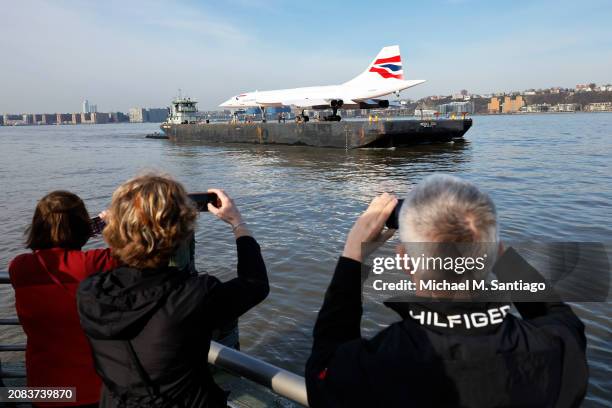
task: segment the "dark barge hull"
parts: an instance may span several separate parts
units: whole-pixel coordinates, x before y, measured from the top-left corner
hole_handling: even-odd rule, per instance
[[[472,119],[440,119],[436,120],[398,120],[371,122],[365,121],[286,123],[269,122],[265,123],[224,123],[162,124],[161,128],[171,141],[200,141],[206,143],[241,143],[299,145],[352,149],[357,148],[378,148],[405,147],[417,144],[446,142],[462,138],[472,124]]]

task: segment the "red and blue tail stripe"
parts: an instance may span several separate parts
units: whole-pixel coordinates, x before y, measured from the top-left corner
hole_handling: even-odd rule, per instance
[[[374,72],[379,74],[384,78],[391,78],[402,79],[404,78],[402,69],[402,64],[400,55],[390,57],[376,59],[370,68],[369,72]]]

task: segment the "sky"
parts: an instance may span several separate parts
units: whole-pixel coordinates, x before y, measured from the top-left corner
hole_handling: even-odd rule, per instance
[[[509,1],[449,0],[381,2],[375,1],[329,1],[235,0],[215,1],[107,0],[99,1],[77,0],[0,0],[0,113],[44,112],[78,112],[84,98],[98,106],[98,111],[126,111],[131,107],[165,107],[179,91],[199,101],[199,110],[214,109],[230,96],[247,91],[342,83],[363,71],[383,46],[400,44],[406,79],[427,79],[426,83],[404,91],[402,97],[416,99],[430,95],[448,95],[466,89],[475,94],[557,86],[572,87],[579,83],[612,83],[612,0],[554,1]]]

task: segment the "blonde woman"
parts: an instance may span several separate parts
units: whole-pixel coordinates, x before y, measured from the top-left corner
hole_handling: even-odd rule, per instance
[[[269,290],[266,268],[258,245],[231,199],[223,190],[211,189],[220,198],[217,207],[209,204],[210,212],[229,224],[236,238],[238,256],[237,277],[223,284],[211,276],[191,274],[192,268],[179,269],[169,265],[170,259],[182,242],[192,234],[197,213],[181,184],[165,176],[146,175],[128,181],[116,190],[106,217],[107,225],[103,234],[113,254],[125,265],[103,274],[96,274],[82,282],[78,292],[78,305],[82,326],[91,343],[97,371],[103,381],[100,407],[226,407],[226,395],[214,382],[209,372],[207,360],[212,330],[240,316],[265,299]]]

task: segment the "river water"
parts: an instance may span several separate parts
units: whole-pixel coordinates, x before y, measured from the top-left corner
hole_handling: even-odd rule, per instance
[[[433,173],[450,173],[473,181],[491,194],[498,208],[503,240],[609,241],[612,236],[612,114],[587,114],[475,117],[473,127],[466,135],[466,142],[401,150],[366,150],[354,151],[282,146],[211,146],[144,139],[144,135],[157,129],[156,124],[140,124],[19,127],[0,127],[0,269],[5,271],[11,258],[23,251],[23,232],[31,218],[37,199],[53,189],[66,189],[81,195],[93,215],[107,206],[113,191],[121,182],[144,170],[160,170],[172,174],[192,192],[214,186],[224,188],[233,196],[261,245],[269,271],[271,290],[269,299],[240,319],[242,349],[270,362],[302,374],[310,348],[312,327],[348,230],[373,196],[385,191],[402,195],[424,177]],[[612,398],[612,309],[609,303],[581,303],[573,306],[587,326],[590,385],[585,406],[608,406]],[[197,267],[226,280],[235,274],[235,249],[229,226],[204,213],[199,217],[196,236]],[[398,317],[380,305],[365,304],[363,334],[371,335]],[[0,288],[0,317],[14,315],[12,290],[7,286]],[[0,343],[24,341],[19,328],[0,328]],[[89,247],[104,245],[98,238]],[[21,355],[12,354],[7,359],[23,359]]]

